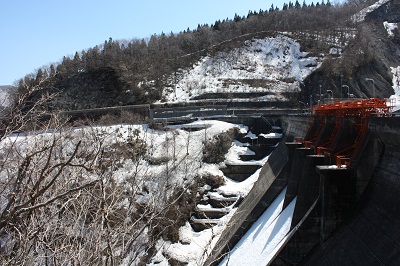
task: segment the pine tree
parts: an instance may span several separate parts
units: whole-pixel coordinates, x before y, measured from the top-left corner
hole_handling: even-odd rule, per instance
[[[275,8],[273,4],[271,4],[271,6],[269,10],[269,13],[271,13],[275,11]]]
[[[235,22],[239,22],[241,19],[241,17],[236,13],[235,12],[234,20]]]

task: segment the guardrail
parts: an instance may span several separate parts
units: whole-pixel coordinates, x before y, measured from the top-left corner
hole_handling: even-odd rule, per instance
[[[201,117],[226,116],[227,114],[227,105],[210,105],[208,106],[197,106],[181,107],[165,108],[153,109],[149,109],[149,119],[155,121],[159,120],[166,121],[174,120],[172,121],[183,119],[183,120],[193,118]]]

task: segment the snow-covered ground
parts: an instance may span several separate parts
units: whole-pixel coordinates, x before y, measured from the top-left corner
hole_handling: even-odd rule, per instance
[[[393,111],[397,111],[400,110],[400,66],[396,68],[392,67],[391,70],[392,74],[393,72],[393,77],[392,81],[393,83],[393,87],[395,94],[389,97],[394,101],[395,105],[395,108],[394,106]]]
[[[283,245],[290,232],[290,228],[296,201],[296,197],[284,210],[283,207],[286,191],[286,187],[262,215],[236,245],[230,253],[224,258],[220,264],[222,266],[260,265],[267,265]]]
[[[180,230],[180,237],[181,241],[178,243],[172,243],[168,241],[159,240],[157,247],[158,252],[149,265],[158,265],[165,266],[169,265],[168,260],[165,256],[173,258],[183,262],[187,262],[189,266],[202,265],[207,256],[219,238],[221,233],[226,227],[227,223],[236,211],[236,208],[228,207],[230,211],[227,215],[220,219],[214,227],[198,232],[193,231],[188,221]],[[210,192],[209,197],[221,197],[221,194],[230,195],[236,195],[242,197],[246,197],[249,192],[258,178],[261,168],[252,175],[242,182],[237,182],[225,177],[226,181],[225,185],[217,188],[216,192]],[[221,164],[237,164],[241,163],[239,155],[254,153],[248,149],[246,145],[235,140],[225,157],[225,161]],[[248,135],[255,135],[242,125],[233,125],[215,121],[200,121],[185,125],[173,126],[177,129],[180,128],[195,127],[199,128],[204,127],[208,131],[214,127],[218,128],[220,124],[225,127],[233,126],[238,127],[241,133],[248,133]],[[204,165],[202,170],[217,175],[223,175],[216,165]],[[246,163],[262,165],[268,160],[268,156],[259,161],[251,161]],[[279,138],[280,134],[269,133],[264,135],[264,137]],[[198,205],[197,209],[210,209],[212,206]],[[201,139],[205,131],[197,131]]]
[[[396,23],[390,23],[386,21],[384,23],[383,21],[384,28],[387,30],[389,37],[394,37],[395,35],[394,31],[398,30],[398,24]]]
[[[146,191],[141,190],[139,194],[135,196],[135,200],[143,204],[165,200],[157,195],[167,193],[167,187],[181,187],[190,182],[197,176],[208,173],[219,176],[225,176],[219,169],[223,164],[209,164],[202,162],[202,150],[204,143],[220,133],[237,127],[241,133],[248,133],[247,126],[211,120],[199,120],[189,124],[172,126],[165,130],[157,130],[149,128],[148,125],[123,125],[104,127],[78,128],[65,135],[69,138],[60,141],[68,146],[74,146],[69,139],[80,139],[85,141],[86,136],[96,136],[96,139],[102,139],[104,148],[106,150],[116,144],[124,146],[131,142],[134,131],[147,144],[145,159],[136,164],[131,160],[122,158],[116,163],[120,166],[111,173],[117,181],[122,182],[129,179],[136,172],[136,182],[138,186],[145,187]],[[234,213],[233,207],[227,209],[230,213],[220,219],[217,225],[211,228],[196,233],[188,223],[180,229],[180,242],[176,243],[160,240],[157,245],[159,252],[153,259],[153,264],[162,265],[168,265],[168,259],[163,255],[167,254],[170,257],[194,265],[199,265],[207,257],[206,255],[218,239],[219,234],[224,230],[227,222]],[[54,135],[63,136],[58,132],[49,131],[47,132],[11,135],[0,143],[3,150],[11,146],[16,148],[22,154],[35,150],[37,143],[45,143],[47,139],[51,139]],[[219,193],[234,194],[245,197],[258,177],[258,171],[244,182],[236,182],[225,177],[225,185],[219,187],[217,192],[213,192],[217,198]],[[226,156],[226,160],[237,160],[239,154],[252,153],[240,142],[234,141],[230,150]],[[163,163],[149,163],[150,158],[154,161],[160,158],[164,158]],[[6,205],[6,198],[1,197],[0,206]],[[86,178],[94,179],[98,178],[91,172]],[[186,131],[185,128],[198,128],[198,131]],[[0,177],[5,176],[9,172],[1,172]],[[66,147],[64,152],[69,152]]]
[[[187,102],[198,96],[210,93],[244,93],[261,92],[267,94],[252,100],[257,100],[271,101],[278,100],[283,101],[287,100],[283,93],[286,92],[295,92],[300,90],[299,85],[302,80],[320,66],[321,58],[313,57],[307,57],[308,53],[300,51],[300,45],[293,39],[283,35],[262,39],[256,39],[245,41],[244,46],[233,50],[228,53],[220,52],[213,56],[205,56],[191,68],[183,70],[175,76],[170,78],[170,86],[164,88],[163,97],[166,102]]]
[[[38,132],[11,135],[0,144],[3,150],[10,146],[15,147],[20,155],[31,152],[52,139],[55,134],[65,146],[62,151],[67,152],[74,147],[72,139],[82,140],[87,145],[96,146],[86,137],[90,136],[95,139],[102,139],[102,146],[106,150],[116,144],[120,146],[127,146],[132,140],[132,136],[137,136],[146,143],[146,155],[143,160],[137,162],[122,158],[116,163],[120,166],[111,172],[116,182],[126,183],[134,173],[136,185],[141,192],[135,196],[135,201],[144,204],[162,202],[165,197],[161,196],[172,192],[167,188],[176,187],[182,187],[191,182],[198,176],[205,174],[211,174],[215,176],[222,176],[226,183],[208,194],[210,198],[217,198],[223,195],[235,195],[243,198],[247,195],[257,180],[260,169],[242,182],[237,182],[225,177],[220,168],[227,163],[240,163],[240,155],[253,153],[246,145],[237,141],[232,142],[231,147],[225,157],[225,161],[219,164],[210,164],[202,162],[203,149],[204,143],[210,140],[219,133],[236,128],[243,134],[253,135],[246,126],[213,120],[199,120],[188,124],[171,126],[164,130],[157,130],[149,128],[147,124],[139,125],[125,125],[76,128],[62,134],[58,131]],[[168,265],[169,257],[191,265],[201,265],[217,241],[229,220],[236,211],[237,207],[229,206],[224,209],[229,213],[220,219],[214,227],[198,232],[194,231],[189,223],[180,228],[180,240],[177,244],[159,239],[156,247],[158,251],[149,265]],[[265,163],[269,155],[259,161],[250,161],[245,163],[260,165]],[[269,133],[262,136],[265,138],[280,138],[280,134]],[[7,200],[3,195],[0,199],[0,206],[5,205]],[[95,173],[88,173],[87,178],[91,180],[96,179]],[[212,207],[199,204],[196,208],[205,210]],[[0,177],[6,178],[8,171],[2,171]],[[188,131],[184,128],[198,129]],[[153,163],[161,160],[163,163]]]

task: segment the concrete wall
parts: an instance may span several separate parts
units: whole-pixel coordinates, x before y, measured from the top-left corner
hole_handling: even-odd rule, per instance
[[[282,123],[285,135],[285,141],[289,142],[293,141],[297,137],[304,137],[306,134],[310,125],[310,119],[308,115],[290,115],[292,116],[283,117],[283,120],[284,119]]]
[[[295,148],[293,158],[288,164],[292,166],[289,176],[285,205],[294,197],[297,197],[291,228],[295,230],[290,239],[280,251],[271,265],[296,265],[303,262],[313,251],[318,246],[324,247],[332,235],[348,218],[355,210],[357,204],[366,192],[366,188],[372,178],[372,174],[379,162],[383,147],[376,134],[372,133],[355,168],[349,169],[335,169],[323,164],[330,164],[328,157],[313,155],[313,150],[302,148]],[[288,123],[302,124],[301,120],[297,118],[293,121],[289,119]],[[345,121],[344,126],[353,127],[353,123]],[[344,129],[343,132],[351,132],[353,129]],[[302,130],[293,133],[300,136]],[[288,143],[289,147],[294,144]],[[321,265],[327,262],[322,261]]]
[[[371,137],[365,150],[360,159],[357,169],[357,176],[363,176],[364,180],[360,181],[357,187],[346,188],[354,190],[354,195],[360,195],[360,199],[356,205],[345,218],[333,228],[331,228],[332,234],[326,236],[325,240],[321,239],[301,262],[301,264],[310,265],[400,265],[400,162],[400,118],[374,118],[370,120]],[[341,200],[336,199],[336,205],[340,204]],[[371,181],[367,182],[368,176],[372,176]],[[346,184],[346,182],[342,180],[340,184]]]
[[[313,155],[311,151],[300,147],[296,143],[288,144],[288,148],[281,144],[264,167],[259,179],[246,199],[242,203],[228,226],[229,230],[224,232],[206,264],[209,265],[216,262],[221,254],[228,252],[240,238],[262,210],[265,210],[283,187],[288,184],[285,205],[297,195],[292,225],[294,231],[289,240],[276,256],[271,265],[400,265],[400,117],[392,118],[371,118],[369,125],[370,134],[354,168],[346,170],[331,168],[323,165],[330,161],[326,157]],[[290,116],[282,124],[289,139],[305,136],[309,125],[308,117]]]

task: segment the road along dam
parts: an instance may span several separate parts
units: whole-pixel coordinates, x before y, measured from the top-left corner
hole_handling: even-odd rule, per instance
[[[391,116],[389,104],[383,100],[374,99],[337,102],[315,107],[311,115],[285,115],[262,118],[275,122],[279,120],[284,132],[284,139],[277,146],[269,159],[262,168],[257,182],[249,194],[238,207],[228,226],[216,244],[205,265],[244,265],[241,259],[246,253],[248,265],[400,265],[400,117]],[[264,227],[271,227],[269,231]]]

